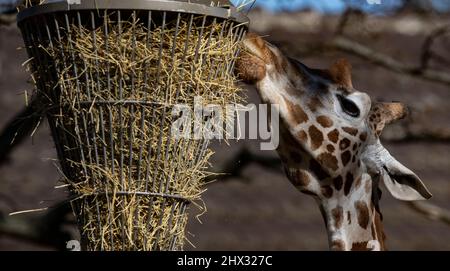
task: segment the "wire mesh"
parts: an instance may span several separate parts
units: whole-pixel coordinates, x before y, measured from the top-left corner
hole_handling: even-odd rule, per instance
[[[134,10],[75,10],[40,14],[19,21],[30,61],[37,92],[45,108],[64,178],[64,182],[69,184],[73,199],[71,202],[78,221],[83,249],[90,250],[182,250],[186,239],[184,233],[189,205],[199,199],[202,192],[201,179],[205,177],[208,158],[211,153],[206,139],[196,140],[172,136],[170,128],[175,119],[171,112],[173,104],[194,104],[194,96],[202,96],[207,103],[225,104],[235,101],[237,93],[232,72],[239,49],[239,42],[245,34],[246,26],[235,21],[210,16],[168,11]]]

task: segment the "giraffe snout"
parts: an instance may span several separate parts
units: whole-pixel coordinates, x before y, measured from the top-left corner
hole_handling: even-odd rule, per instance
[[[275,56],[269,47],[266,41],[264,41],[258,34],[250,33],[246,35],[243,41],[243,49],[237,61],[236,67],[236,71],[239,77],[244,81],[248,83],[253,83],[257,82],[261,80],[265,77],[267,69],[267,65],[273,64],[275,60]]]

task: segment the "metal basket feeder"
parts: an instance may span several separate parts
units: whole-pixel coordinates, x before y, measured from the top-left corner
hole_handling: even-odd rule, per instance
[[[239,42],[246,33],[248,19],[227,1],[181,0],[162,1],[150,0],[83,0],[78,1],[49,1],[25,8],[18,14],[18,21],[30,59],[31,71],[37,89],[36,93],[42,102],[52,133],[65,183],[69,185],[73,199],[72,206],[79,225],[82,248],[86,250],[182,250],[185,242],[184,232],[187,220],[187,209],[190,203],[199,199],[202,191],[201,183],[210,153],[207,139],[174,138],[169,130],[175,118],[171,113],[173,104],[193,105],[195,96],[201,96],[205,102],[219,104],[236,102],[238,89],[234,85],[234,63],[239,51]]]

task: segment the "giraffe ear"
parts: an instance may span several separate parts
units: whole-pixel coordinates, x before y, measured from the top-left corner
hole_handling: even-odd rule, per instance
[[[382,173],[382,178],[384,183],[386,187],[393,196],[398,199],[406,201],[424,200],[428,199],[432,197],[432,195],[417,175],[409,169],[403,165],[391,156],[384,162]]]
[[[335,83],[347,88],[353,88],[351,72],[352,72],[352,68],[350,63],[345,59],[340,59],[334,63],[329,69],[329,73],[330,73],[332,79]]]

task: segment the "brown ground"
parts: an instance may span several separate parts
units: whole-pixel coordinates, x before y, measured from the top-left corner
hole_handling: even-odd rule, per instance
[[[311,198],[297,192],[282,175],[257,165],[252,165],[244,170],[242,179],[233,179],[210,185],[204,197],[209,212],[201,217],[202,225],[192,216],[188,229],[192,234],[189,238],[197,247],[186,246],[190,250],[327,250],[327,243],[325,229],[317,206]],[[59,177],[53,160],[56,156],[48,131],[48,125],[44,124],[38,131],[33,139],[28,140],[14,152],[9,163],[0,168],[0,210],[4,213],[20,210],[39,208],[57,203],[65,197],[64,193],[53,189]],[[450,88],[444,86],[394,74],[351,57],[354,68],[354,84],[357,89],[366,91],[374,97],[389,101],[394,100],[402,101],[412,106],[414,123],[417,127],[450,129]],[[432,221],[412,211],[403,203],[384,193],[381,205],[384,215],[384,222],[390,250],[450,250],[450,227],[440,222]],[[450,209],[450,144],[433,142],[411,142],[405,143],[386,144],[388,148],[395,157],[417,173],[428,186],[434,195],[432,203]],[[15,49],[23,44],[16,27],[0,27],[0,128],[24,105],[23,91],[32,89],[26,82],[28,77],[20,64],[27,59],[23,52]],[[269,34],[268,39],[291,51],[293,55],[309,65],[317,67],[325,67],[342,54],[330,54],[312,57],[299,56],[294,50],[301,42],[324,38],[324,32],[308,33],[302,32],[302,25],[285,24],[280,26],[273,23],[267,15],[255,14],[254,27],[262,34]],[[366,44],[390,54],[403,61],[414,63],[417,51],[423,38],[423,33],[413,35],[396,32],[386,32],[376,39],[372,39]],[[212,161],[222,161],[233,155],[241,146],[245,145],[264,156],[275,156],[275,152],[258,152],[258,141],[242,141],[228,146],[216,144],[217,153]],[[0,250],[33,250],[50,248],[0,235]],[[258,99],[254,90],[249,90],[249,102],[257,103]],[[289,21],[288,16],[282,19],[276,21]],[[395,128],[390,131],[395,135]],[[193,209],[192,214],[198,213]]]

